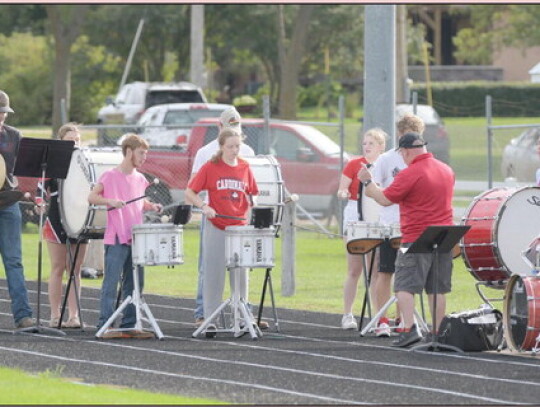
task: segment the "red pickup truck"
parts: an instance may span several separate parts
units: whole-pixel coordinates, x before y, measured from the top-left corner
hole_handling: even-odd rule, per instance
[[[272,121],[269,125],[269,150],[279,163],[284,184],[289,192],[298,194],[300,198],[299,203],[308,211],[317,216],[327,216],[335,206],[335,194],[338,188],[340,173],[340,147],[324,134],[312,126]],[[199,120],[192,130],[187,145],[164,148],[151,147],[141,171],[151,178],[159,178],[160,184],[150,187],[156,189],[156,198],[163,203],[182,201],[185,188],[190,175],[195,155],[198,149],[216,138],[218,133],[217,118],[209,118]],[[262,119],[243,119],[242,128],[247,137],[245,142],[253,148],[256,154],[261,154],[263,149],[265,125]],[[345,164],[349,159],[349,155],[344,153]]]

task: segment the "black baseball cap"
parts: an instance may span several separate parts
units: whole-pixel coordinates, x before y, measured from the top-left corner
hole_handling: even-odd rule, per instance
[[[397,150],[404,148],[405,149],[410,149],[422,147],[427,145],[427,143],[422,137],[419,133],[411,132],[405,134],[399,139],[399,143],[396,149]]]

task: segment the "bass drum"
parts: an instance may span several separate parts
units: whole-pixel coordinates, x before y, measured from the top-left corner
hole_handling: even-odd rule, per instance
[[[259,194],[256,199],[257,201],[257,206],[274,208],[274,214],[273,225],[280,225],[283,213],[284,189],[283,181],[281,173],[280,165],[274,157],[270,155],[258,155],[253,157],[243,157],[249,164],[258,186]]]
[[[105,231],[107,215],[105,207],[90,205],[87,198],[92,188],[104,172],[119,165],[123,158],[120,148],[100,149],[91,149],[77,149],[73,151],[67,178],[59,181],[59,208],[63,227],[69,237],[74,238],[102,239]]]
[[[522,188],[494,188],[476,197],[469,207],[460,224],[472,226],[467,234],[461,239],[460,246],[467,269],[477,281],[501,281],[506,280],[515,274],[524,276],[532,274],[531,268],[527,265],[521,256],[522,252],[538,234],[540,230],[540,187],[526,187]]]
[[[510,279],[506,287],[503,314],[503,324],[505,336],[508,346],[517,351],[527,350],[531,350],[535,344],[536,340],[540,333],[540,278],[534,277],[522,277],[518,275],[514,275]]]

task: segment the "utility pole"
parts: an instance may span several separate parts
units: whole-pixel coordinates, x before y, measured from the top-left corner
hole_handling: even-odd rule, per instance
[[[406,5],[402,4],[398,4],[396,7],[396,99],[397,103],[410,103],[410,92],[408,80],[407,35],[406,37],[407,12]]]
[[[395,64],[396,38],[395,34],[396,5],[365,5],[365,34],[364,93],[364,118],[363,127],[364,131],[374,127],[381,127],[390,137],[387,147],[392,149],[395,145]]]
[[[204,77],[204,5],[200,4],[191,4],[191,26],[190,61],[190,81],[196,85],[205,88]]]

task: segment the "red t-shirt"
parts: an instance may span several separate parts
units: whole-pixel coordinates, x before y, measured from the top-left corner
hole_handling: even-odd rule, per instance
[[[349,200],[357,200],[359,191],[359,184],[358,173],[364,164],[369,164],[365,157],[362,157],[351,159],[346,165],[342,173],[353,181],[350,183],[348,190],[350,194]]]
[[[247,161],[238,158],[238,165],[234,166],[230,166],[221,160],[216,163],[209,161],[203,165],[189,184],[188,187],[197,193],[203,190],[208,190],[209,204],[218,214],[246,218],[250,203],[247,195],[258,195],[258,189],[255,179]],[[210,220],[216,227],[223,230],[228,226],[246,225],[247,221],[216,217]]]
[[[415,158],[409,166],[398,173],[393,182],[383,192],[387,199],[394,203],[399,204],[400,212],[400,225],[402,236],[402,243],[410,243],[415,241],[429,225],[453,225],[453,217],[452,201],[455,178],[453,170],[446,164],[435,159],[431,153],[425,153]]]

